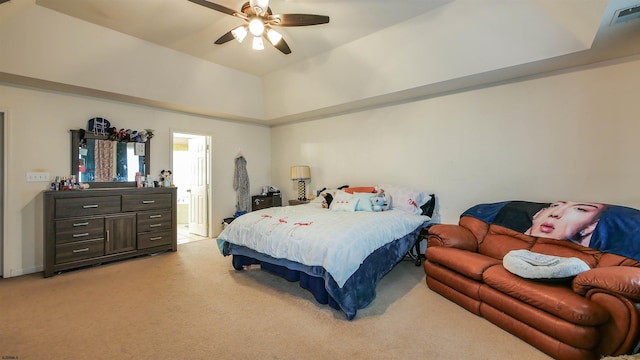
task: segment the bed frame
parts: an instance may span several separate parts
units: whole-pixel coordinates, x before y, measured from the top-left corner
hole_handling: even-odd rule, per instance
[[[368,306],[375,298],[376,294],[375,290],[380,279],[390,271],[402,259],[409,258],[419,266],[423,257],[420,253],[420,242],[424,239],[420,235],[422,231],[432,225],[430,221],[416,228],[413,232],[378,249],[367,257],[356,273],[352,275],[343,287],[339,287],[335,281],[325,269],[319,266],[308,266],[292,261],[274,258],[242,246],[232,245],[230,250],[233,255],[232,264],[235,270],[243,270],[250,265],[260,265],[262,269],[279,276],[289,281],[299,281],[301,287],[311,292],[317,302],[344,312],[348,320],[354,319],[358,310]],[[431,200],[422,207],[424,214],[432,218],[436,205],[436,195],[430,194]],[[372,278],[371,274],[376,274]]]

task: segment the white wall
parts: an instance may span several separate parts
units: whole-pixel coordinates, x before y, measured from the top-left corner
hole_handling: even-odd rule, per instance
[[[640,129],[636,108],[637,98],[637,75],[640,71],[640,55],[618,61],[503,85],[313,121],[274,127],[272,131],[273,180],[283,185],[285,201],[296,197],[295,189],[287,177],[290,165],[305,164],[311,165],[312,189],[342,185],[361,186],[389,183],[408,186],[434,192],[439,196],[441,221],[449,223],[456,222],[461,212],[474,204],[514,199],[548,201],[560,199],[588,200],[640,207],[640,194],[637,189],[640,179],[638,136]]]
[[[12,18],[0,23],[0,72],[65,84],[163,103],[176,108],[231,118],[264,118],[264,111],[262,101],[262,81],[257,77],[243,73],[187,55],[105,28],[38,6],[33,5]],[[247,99],[260,99],[260,101],[247,101]]]
[[[117,128],[153,129],[151,174],[156,175],[160,170],[171,168],[170,128],[211,135],[213,139],[213,166],[212,170],[213,188],[213,234],[217,235],[221,230],[221,220],[235,213],[235,194],[233,186],[234,159],[240,149],[247,160],[247,168],[251,182],[251,194],[260,193],[262,185],[269,183],[271,178],[270,163],[270,128],[263,126],[229,122],[140,106],[44,91],[0,85],[0,108],[6,111],[8,150],[6,182],[7,194],[5,199],[4,276],[8,277],[40,271],[43,267],[43,224],[42,191],[49,187],[44,182],[26,182],[26,172],[47,172],[54,176],[68,176],[70,172],[70,129],[85,128],[89,119],[98,116],[106,118]]]
[[[539,0],[534,3],[524,1],[498,2],[467,0],[458,0],[340,47],[264,76],[267,118],[276,118],[365,99],[433,84],[554,57],[590,48],[599,21],[597,16],[582,13],[569,21],[564,17],[559,21],[549,15],[558,13],[557,8],[569,7],[569,2]],[[603,10],[605,3],[600,6],[589,6],[584,8]]]

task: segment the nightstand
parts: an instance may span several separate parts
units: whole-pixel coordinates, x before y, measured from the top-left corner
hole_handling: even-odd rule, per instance
[[[295,199],[293,200],[289,200],[289,205],[292,206],[304,204],[307,204],[311,201],[309,200],[299,200]]]

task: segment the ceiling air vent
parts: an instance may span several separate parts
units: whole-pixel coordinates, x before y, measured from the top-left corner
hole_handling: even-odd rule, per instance
[[[635,5],[635,6],[623,9],[620,9],[615,12],[611,22],[611,26],[612,25],[631,20],[640,18],[640,5]]]

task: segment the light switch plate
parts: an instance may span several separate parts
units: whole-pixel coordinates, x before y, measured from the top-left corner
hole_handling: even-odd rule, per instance
[[[28,172],[26,175],[26,181],[29,182],[48,182],[50,179],[50,174],[46,172]]]

